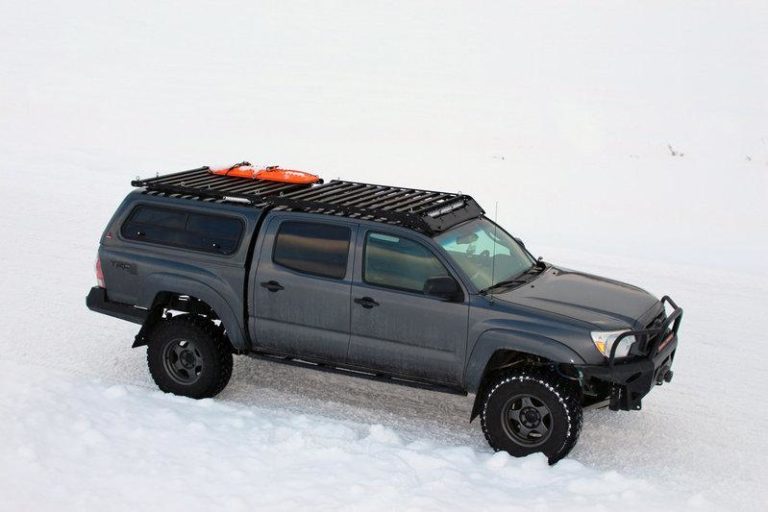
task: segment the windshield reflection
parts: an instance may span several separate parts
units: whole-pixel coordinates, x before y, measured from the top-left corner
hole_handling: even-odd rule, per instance
[[[481,290],[501,281],[506,280],[525,272],[535,263],[530,256],[509,234],[486,218],[479,218],[456,227],[435,237],[437,241],[456,265],[460,267],[476,287]]]

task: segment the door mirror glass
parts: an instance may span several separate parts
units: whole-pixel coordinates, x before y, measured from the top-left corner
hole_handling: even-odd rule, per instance
[[[426,279],[423,291],[425,295],[436,296],[448,300],[453,300],[458,298],[461,294],[461,290],[456,280],[448,276],[443,276]]]

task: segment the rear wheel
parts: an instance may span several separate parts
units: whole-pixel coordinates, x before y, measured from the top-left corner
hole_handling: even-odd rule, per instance
[[[150,332],[147,354],[149,370],[156,384],[162,391],[192,398],[202,398],[213,397],[223,390],[231,377],[233,360],[231,350],[219,327],[204,317],[193,315],[180,315],[161,322]]]
[[[582,411],[579,398],[579,389],[572,382],[540,369],[518,369],[500,373],[488,384],[481,415],[481,423],[485,436],[492,448],[498,451],[503,450],[518,457],[537,452],[545,453],[551,465],[565,457],[576,444],[582,425]]]

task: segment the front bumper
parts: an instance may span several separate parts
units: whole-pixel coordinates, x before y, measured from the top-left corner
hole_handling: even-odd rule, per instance
[[[146,319],[148,314],[147,310],[137,308],[131,305],[110,301],[107,296],[106,289],[98,287],[93,287],[90,291],[86,299],[86,305],[90,310],[135,323],[143,324]]]
[[[623,333],[614,343],[612,351],[605,365],[580,365],[576,367],[585,383],[589,384],[593,381],[603,385],[608,384],[610,388],[609,407],[613,410],[640,410],[642,398],[655,386],[671,381],[672,377],[671,367],[673,362],[678,342],[678,331],[682,317],[683,311],[670,297],[664,296],[661,304],[669,304],[673,311],[659,327]],[[629,336],[635,336],[639,344],[644,345],[644,355],[639,357],[631,357],[626,360],[617,361],[615,354],[621,340]]]

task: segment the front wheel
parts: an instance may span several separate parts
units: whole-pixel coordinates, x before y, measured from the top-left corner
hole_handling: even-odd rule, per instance
[[[192,398],[202,398],[213,397],[223,390],[231,377],[233,363],[232,352],[219,327],[206,318],[193,315],[181,315],[163,321],[150,332],[147,354],[148,367],[154,381],[162,391]]]
[[[566,456],[575,445],[581,430],[582,422],[582,409],[580,404],[578,387],[563,378],[540,369],[518,369],[500,373],[487,385],[481,416],[482,429],[491,447],[498,451],[503,450],[518,458],[537,452],[545,453],[551,465]]]

